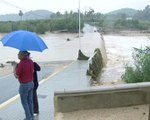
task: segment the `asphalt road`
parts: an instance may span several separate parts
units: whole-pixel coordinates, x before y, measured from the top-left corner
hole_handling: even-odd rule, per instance
[[[2,76],[0,78],[0,104],[4,102],[18,94],[19,83],[17,79],[15,78],[13,74],[8,74],[10,75]],[[54,70],[55,69],[49,66],[41,66],[41,71],[38,72],[38,75],[39,81],[43,79],[44,78],[48,77],[49,75],[53,73]]]

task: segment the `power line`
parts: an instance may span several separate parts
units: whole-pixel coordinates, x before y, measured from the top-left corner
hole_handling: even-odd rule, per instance
[[[11,7],[19,9],[19,11],[22,10],[20,11],[28,12],[28,11],[18,6],[6,1],[7,0],[0,0],[2,2],[7,5],[11,6]],[[44,16],[33,13],[29,13],[29,14],[37,16],[44,18],[46,17]]]
[[[7,0],[1,0],[3,3],[10,6],[21,10],[26,11],[26,10],[22,8],[11,3],[6,1]]]

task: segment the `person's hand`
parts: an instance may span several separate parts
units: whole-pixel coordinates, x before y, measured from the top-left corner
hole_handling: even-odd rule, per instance
[[[15,74],[17,73],[14,73],[15,78],[17,78],[19,77]]]

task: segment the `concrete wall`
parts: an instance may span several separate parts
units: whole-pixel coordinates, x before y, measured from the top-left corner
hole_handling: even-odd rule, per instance
[[[68,112],[78,110],[90,109],[103,108],[119,107],[137,105],[150,103],[150,83],[148,82],[145,83],[139,83],[127,84],[112,86],[110,86],[91,88],[87,90],[69,91],[65,91],[65,93],[60,91],[55,92],[55,98],[54,102],[55,112]]]

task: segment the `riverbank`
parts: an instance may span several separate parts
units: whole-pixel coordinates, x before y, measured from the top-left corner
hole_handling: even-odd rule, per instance
[[[53,68],[55,70],[52,72],[58,72],[62,70],[73,61],[51,61],[49,62],[41,62],[38,64],[42,67],[46,66],[49,67]],[[0,77],[8,75],[13,73],[13,66],[10,64],[4,64],[4,67],[0,67]]]
[[[0,67],[0,77],[3,76],[11,74],[13,71],[13,69],[11,65],[7,65],[3,67]]]
[[[150,32],[148,31],[143,31],[145,30],[141,31],[127,30],[119,30],[121,31],[116,31],[106,32],[105,35],[113,35],[126,36],[150,36]]]

